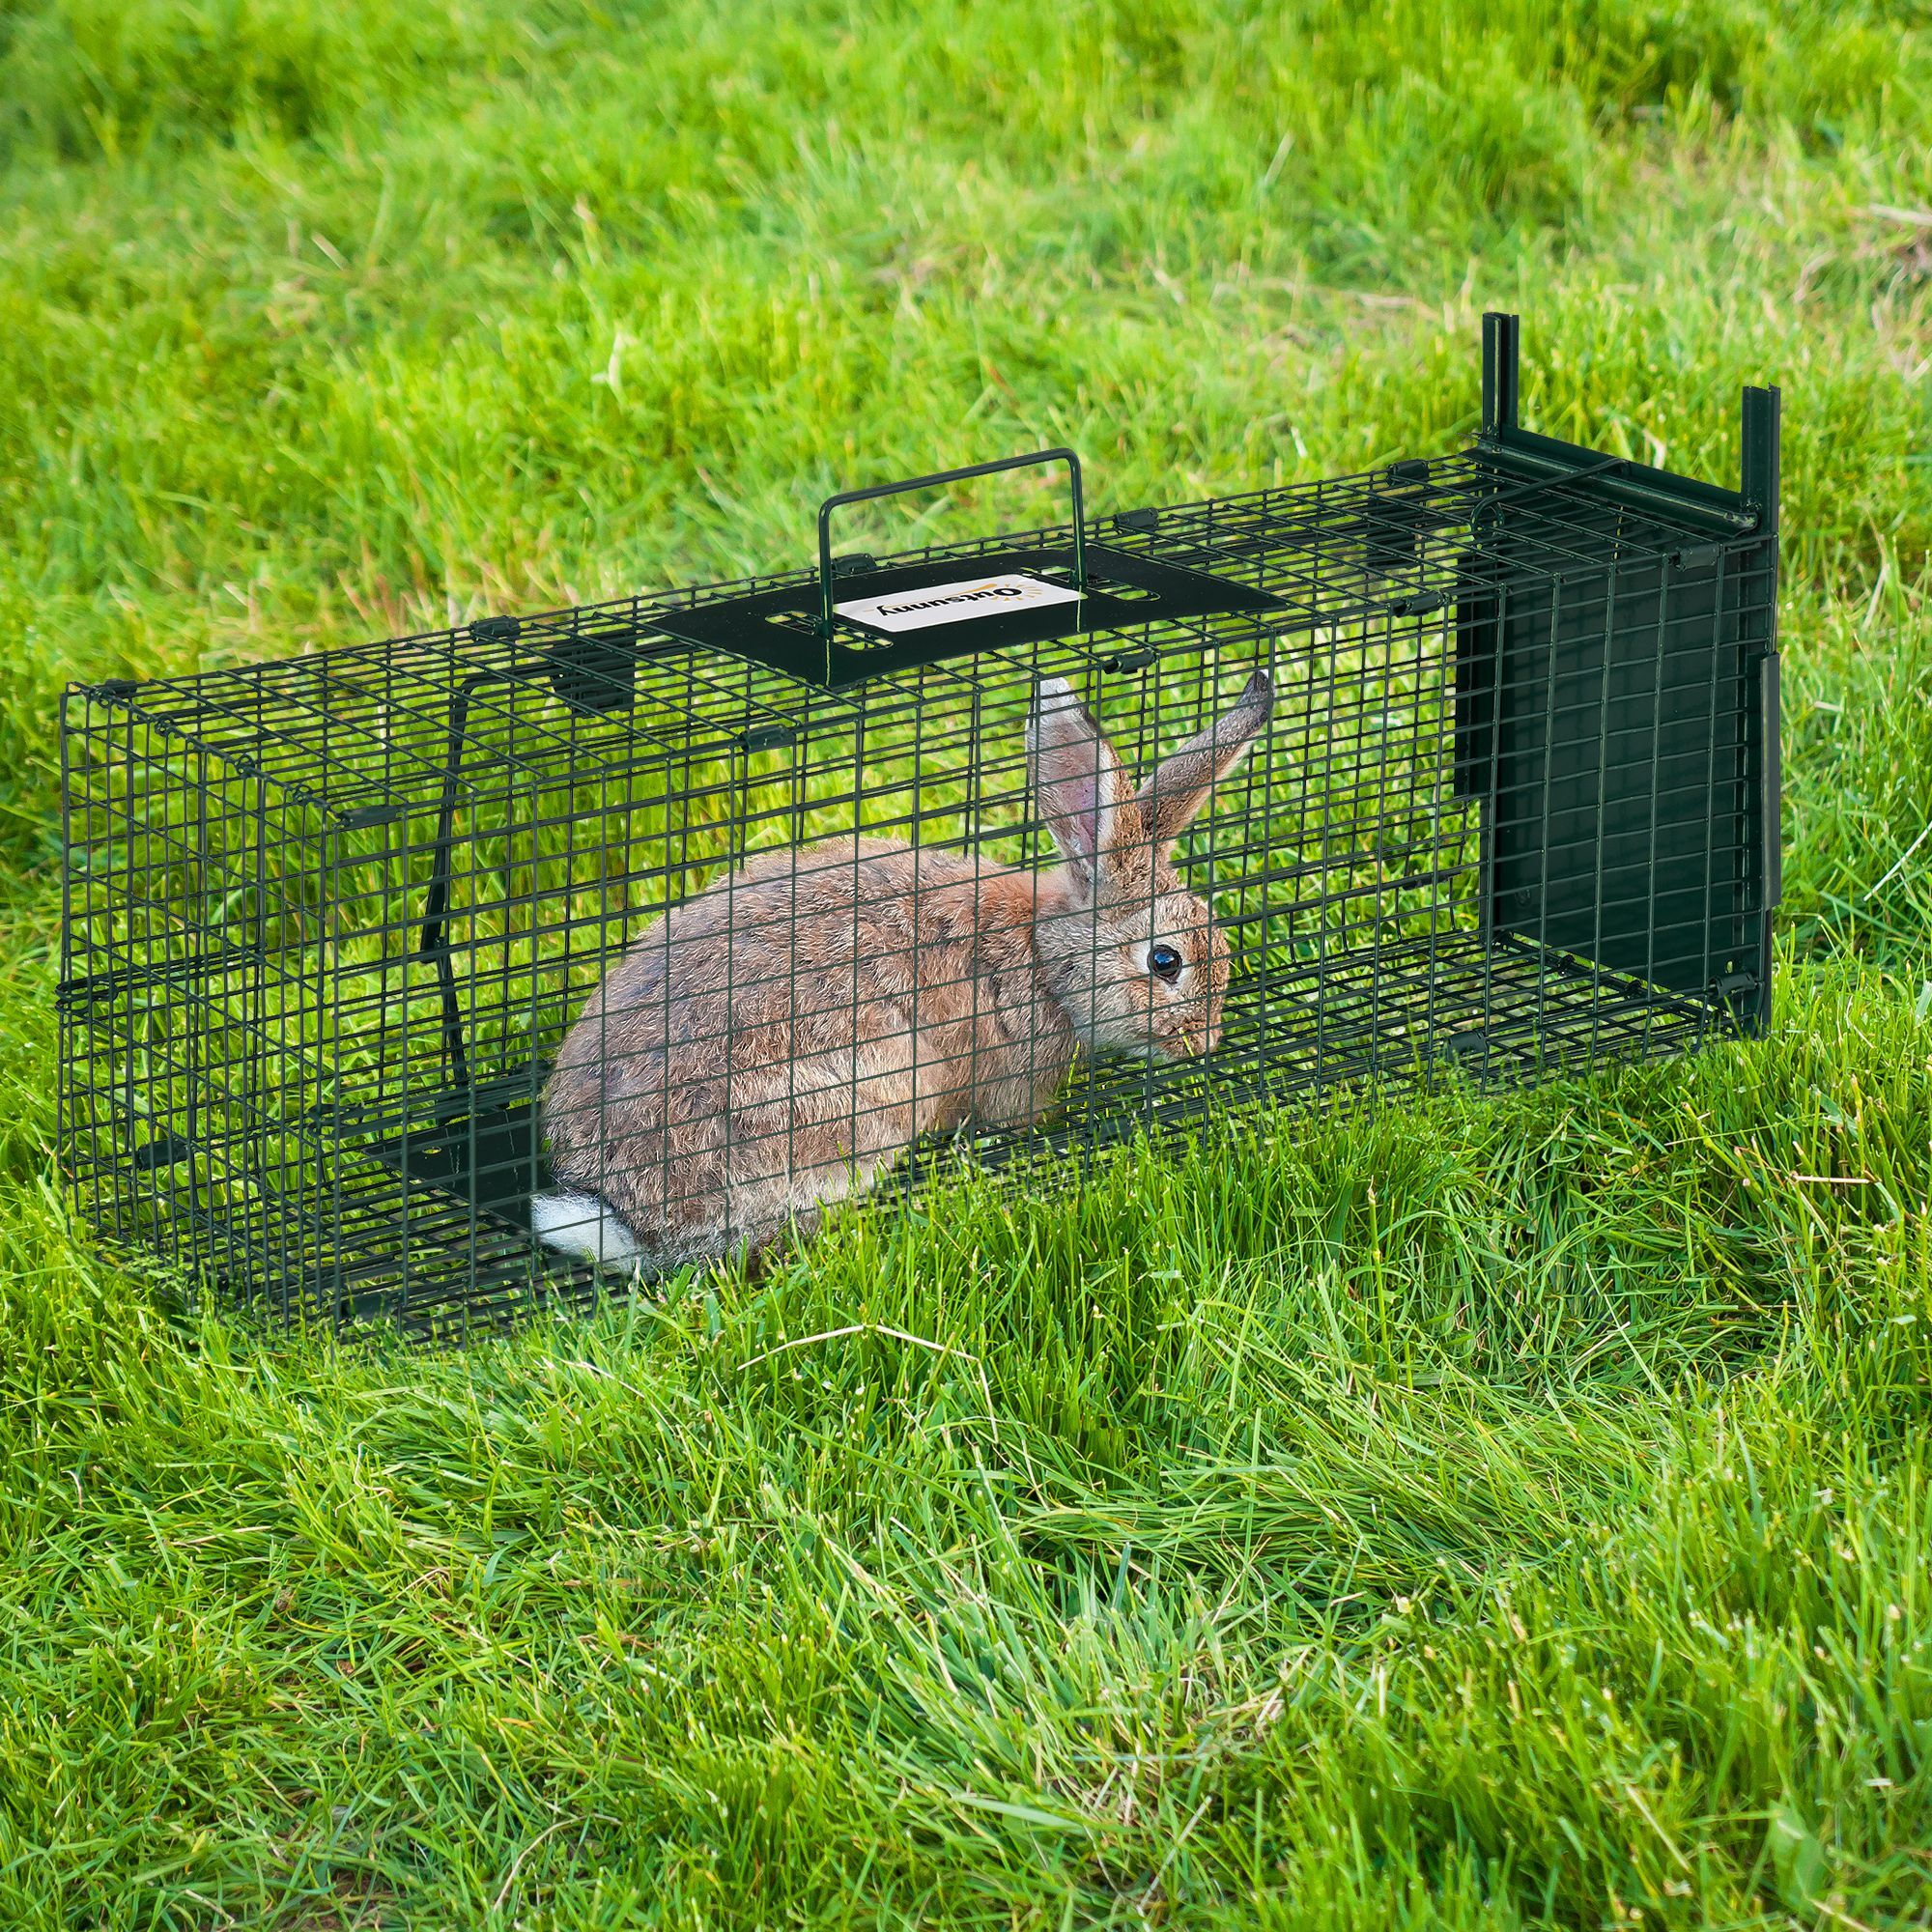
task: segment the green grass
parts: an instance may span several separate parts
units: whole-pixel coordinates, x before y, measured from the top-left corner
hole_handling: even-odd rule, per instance
[[[80,1927],[725,1923],[1886,1926],[1932,1918],[1932,17],[1918,6],[1522,0],[1475,5],[663,5],[495,0],[20,0],[0,11],[0,1924]],[[1776,1037],[1687,1064],[1488,1102],[1462,1095],[1118,1165],[1075,1199],[953,1194],[901,1219],[850,1222],[796,1264],[449,1356],[328,1350],[174,1317],[166,1291],[97,1254],[63,1212],[49,1166],[58,693],[67,678],[228,663],[488,611],[800,560],[829,489],[1067,440],[1104,509],[1453,447],[1474,419],[1477,315],[1520,307],[1534,426],[1728,479],[1742,382],[1785,384],[1787,900]],[[989,496],[930,512],[936,536],[1005,510]]]

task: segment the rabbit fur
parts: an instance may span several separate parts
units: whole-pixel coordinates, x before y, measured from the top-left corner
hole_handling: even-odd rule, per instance
[[[865,1188],[923,1133],[1028,1124],[1048,1111],[1079,1054],[1122,1051],[1156,1060],[1203,1056],[1218,1041],[1229,948],[1171,864],[1172,845],[1267,723],[1274,701],[1269,678],[1258,670],[1229,711],[1165,759],[1136,793],[1116,753],[1064,678],[1037,685],[1027,728],[1028,779],[1062,863],[1050,870],[989,868],[970,858],[863,837],[758,855],[725,880],[672,907],[615,962],[565,1036],[543,1097],[543,1120],[555,1191],[532,1199],[532,1227],[551,1246],[608,1264],[663,1268],[769,1246],[790,1230],[810,1231],[825,1207]]]

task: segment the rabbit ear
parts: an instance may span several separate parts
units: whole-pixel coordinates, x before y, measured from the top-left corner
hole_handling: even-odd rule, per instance
[[[1136,798],[1154,843],[1163,856],[1201,810],[1215,785],[1235,769],[1270,718],[1274,702],[1273,685],[1265,672],[1256,670],[1234,706],[1162,761],[1142,786]]]
[[[1118,756],[1065,678],[1043,679],[1037,688],[1027,728],[1029,777],[1045,822],[1065,862],[1091,887],[1122,839],[1140,835],[1140,827],[1124,822],[1135,817],[1130,787]]]

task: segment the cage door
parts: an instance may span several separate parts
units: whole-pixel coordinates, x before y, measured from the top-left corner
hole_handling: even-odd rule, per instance
[[[1721,993],[1741,1019],[1755,1011],[1763,896],[1753,876],[1760,840],[1761,699],[1747,615],[1768,573],[1768,552],[1715,547],[1630,558],[1563,575],[1513,571],[1492,553],[1482,588],[1464,595],[1459,615],[1457,791],[1487,798],[1490,928],[1683,995]]]

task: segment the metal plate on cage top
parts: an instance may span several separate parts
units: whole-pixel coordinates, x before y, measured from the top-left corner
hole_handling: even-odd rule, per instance
[[[652,615],[653,628],[686,642],[727,652],[812,683],[837,688],[879,674],[974,653],[1214,614],[1272,611],[1281,600],[1247,584],[1094,542],[1084,547],[1088,582],[1084,594],[1073,591],[1071,546],[1046,544],[839,573],[838,628],[829,643],[818,631],[818,584],[812,582]],[[927,610],[894,609],[891,600],[919,590],[936,593]]]

